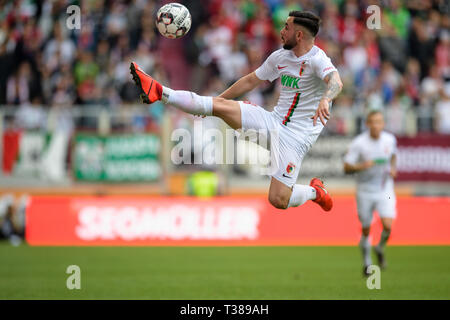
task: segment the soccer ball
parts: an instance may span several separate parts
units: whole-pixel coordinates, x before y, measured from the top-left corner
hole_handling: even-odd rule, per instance
[[[157,14],[156,25],[159,31],[163,36],[167,38],[174,39],[179,38],[183,36],[190,30],[191,24],[191,16],[189,10],[184,6],[178,3],[170,3],[163,6],[158,10]]]

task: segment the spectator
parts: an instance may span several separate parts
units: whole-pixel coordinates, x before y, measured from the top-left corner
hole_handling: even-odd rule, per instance
[[[56,70],[61,64],[71,64],[75,58],[76,48],[74,42],[67,38],[63,32],[59,23],[55,23],[52,37],[45,46],[44,51],[44,61],[47,61],[46,65],[50,68],[52,72]]]
[[[232,52],[228,56],[223,58],[220,62],[219,65],[223,79],[226,83],[230,83],[234,82],[249,72],[248,67],[248,60],[246,56],[238,42],[239,41],[234,41]]]
[[[278,32],[283,28],[287,17],[290,11],[301,10],[302,10],[302,8],[299,2],[300,1],[291,0],[287,0],[282,4],[278,6],[277,6],[273,13],[274,26]]]
[[[385,21],[388,21],[392,26],[397,36],[403,39],[407,37],[408,33],[408,29],[410,20],[410,16],[409,12],[406,8],[402,6],[400,0],[389,0],[389,6],[383,10],[386,17]]]
[[[436,66],[441,76],[444,78],[450,79],[450,33],[449,29],[446,29],[441,32],[439,39],[439,42],[436,48],[435,55]]]
[[[40,98],[36,97],[31,104],[27,103],[21,104],[17,110],[15,116],[15,120],[18,127],[29,130],[44,130],[46,127],[46,114],[42,107],[42,103]]]
[[[401,74],[397,71],[389,61],[384,61],[382,67],[380,76],[382,93],[383,95],[383,104],[390,104],[393,99],[394,93],[400,85],[402,80]]]
[[[440,96],[441,96],[439,100],[436,104],[435,116],[435,120],[436,132],[443,134],[450,134],[450,92],[445,92],[444,90],[440,90]]]
[[[407,41],[398,36],[395,27],[388,22],[383,15],[382,25],[383,23],[383,28],[379,32],[379,44],[380,52],[382,60],[391,62],[395,68],[404,73],[407,53]]]
[[[388,112],[386,114],[386,130],[396,135],[402,135],[406,133],[407,123],[407,113],[411,106],[411,99],[407,95],[404,87],[400,85],[396,90],[392,100],[387,107]]]
[[[410,33],[409,44],[409,51],[411,56],[419,61],[420,66],[421,70],[421,80],[429,73],[430,62],[431,63],[430,57],[434,57],[434,40],[431,35],[427,33],[427,22],[418,17],[412,19],[412,28]]]
[[[420,101],[420,66],[417,60],[413,58],[410,58],[407,63],[406,70],[404,78],[405,86],[406,91],[408,95],[412,100],[414,105],[418,105]]]
[[[333,41],[333,42],[338,43],[340,39],[339,29],[335,27],[339,24],[339,8],[335,2],[331,2],[326,6],[324,10],[321,28],[319,31],[319,37],[325,39]],[[284,25],[284,20],[283,23]]]
[[[355,80],[354,84],[358,87],[361,87],[363,84],[363,75],[368,63],[368,58],[366,49],[363,45],[362,39],[358,41],[356,40],[350,45],[345,48],[343,54],[345,64],[347,65],[352,73]]]
[[[19,66],[19,68],[16,73],[9,78],[7,84],[7,103],[17,105],[25,104],[30,102],[31,95],[32,81],[31,71],[29,63],[25,62]]]
[[[12,72],[15,60],[14,54],[7,51],[7,40],[3,38],[3,42],[0,38],[0,105],[7,103],[6,91],[7,93],[7,84],[9,76]]]
[[[80,59],[75,65],[74,69],[75,81],[78,86],[82,84],[87,81],[94,81],[100,70],[93,58],[93,54],[88,51],[81,51],[80,54]]]
[[[440,76],[438,68],[434,64],[431,68],[427,77],[424,78],[421,84],[421,99],[423,104],[431,105],[435,103],[439,98],[444,84],[443,80]]]
[[[345,45],[354,44],[358,39],[363,29],[363,25],[360,19],[360,14],[357,2],[356,0],[347,0],[344,5],[344,15],[340,17],[338,27],[340,34],[340,42]]]

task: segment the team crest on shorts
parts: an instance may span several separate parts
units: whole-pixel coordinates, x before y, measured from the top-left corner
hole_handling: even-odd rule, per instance
[[[292,176],[294,174],[295,170],[295,165],[293,163],[289,162],[286,168],[287,175]]]

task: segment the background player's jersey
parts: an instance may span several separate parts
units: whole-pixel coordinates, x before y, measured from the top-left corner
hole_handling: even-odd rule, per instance
[[[383,131],[380,135],[379,139],[375,140],[371,138],[369,132],[362,133],[353,140],[345,157],[344,161],[349,164],[353,165],[360,162],[371,160],[375,161],[375,165],[369,169],[361,171],[357,173],[357,190],[364,192],[393,192],[393,180],[390,175],[391,166],[390,161],[392,157],[397,151],[397,144],[395,136],[387,132]]]
[[[301,57],[297,57],[292,50],[280,49],[272,53],[260,67],[254,72],[259,79],[273,81],[279,77],[281,81],[281,90],[279,99],[277,105],[274,109],[274,114],[282,124],[291,129],[298,130],[308,130],[316,132],[320,132],[323,127],[322,122],[318,121],[314,128],[312,118],[327,87],[322,79],[329,73],[337,70],[331,62],[330,58],[326,56],[325,52],[315,45],[311,50]]]

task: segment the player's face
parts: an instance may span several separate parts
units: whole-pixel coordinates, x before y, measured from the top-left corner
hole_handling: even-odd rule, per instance
[[[384,128],[384,118],[382,114],[380,113],[375,113],[370,116],[367,120],[366,124],[370,132],[370,135],[375,138],[378,138],[380,134]]]
[[[288,17],[285,24],[284,28],[280,31],[281,39],[283,44],[283,48],[287,50],[290,50],[296,46],[297,44],[296,33],[299,32],[295,30],[295,27],[293,21],[294,17]]]

